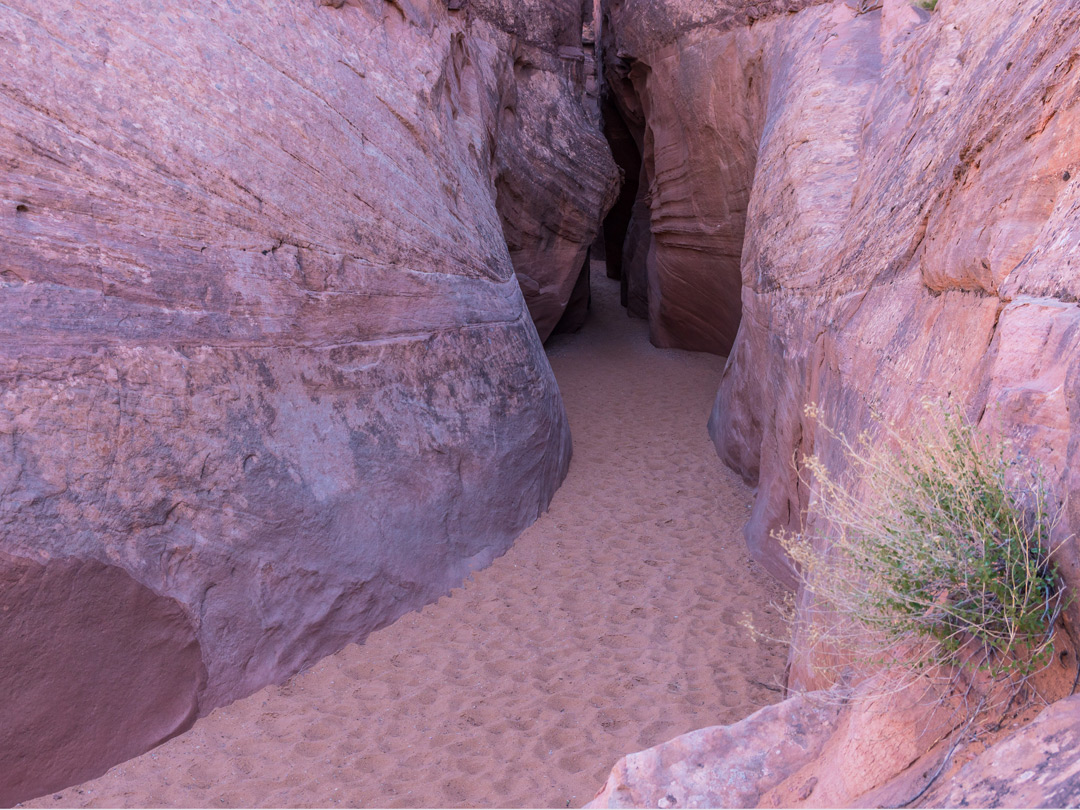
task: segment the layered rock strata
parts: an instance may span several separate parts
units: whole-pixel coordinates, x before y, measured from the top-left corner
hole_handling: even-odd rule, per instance
[[[1072,419],[1076,306],[1069,269],[1076,236],[1072,149],[1076,136],[1077,12],[1051,0],[989,15],[977,3],[947,0],[932,14],[905,2],[640,3],[612,0],[605,6],[605,63],[610,97],[642,149],[642,203],[650,233],[625,239],[623,250],[645,244],[649,317],[656,342],[731,353],[710,426],[720,454],[760,492],[747,532],[751,549],[779,577],[794,581],[771,531],[798,526],[809,497],[791,460],[819,448],[836,461],[829,438],[802,414],[805,403],[821,402],[833,426],[854,433],[869,425],[871,410],[904,423],[921,396],[952,397],[963,410],[1019,441],[1021,453],[1043,461],[1062,496],[1076,490],[1079,482],[1064,460],[1078,433]]]
[[[1079,245],[1076,146],[1080,141],[1080,10],[1058,1],[1019,2],[990,11],[975,0],[941,0],[932,14],[905,1],[719,5],[712,10],[689,0],[636,7],[627,0],[611,0],[607,8],[608,36],[617,58],[606,71],[614,99],[631,129],[639,118],[653,260],[645,268],[654,341],[731,352],[709,425],[720,456],[758,490],[746,533],[750,550],[774,575],[794,586],[797,579],[773,533],[802,528],[814,493],[797,468],[803,455],[817,452],[838,476],[845,473],[843,454],[827,427],[854,436],[884,418],[903,430],[921,413],[923,398],[946,400],[988,432],[1010,440],[1021,457],[1040,465],[1067,508],[1057,531],[1059,563],[1071,588],[1080,583],[1075,532],[1080,525],[1080,471],[1070,460],[1080,441],[1080,291],[1073,267]],[[911,727],[883,735],[873,780],[802,788],[792,781],[783,795],[760,790],[747,803],[821,805],[903,802],[919,791],[914,771],[933,773],[938,762]],[[1027,803],[1067,801],[1072,784],[1054,769],[1072,764],[1039,741],[1049,762],[991,780],[990,765],[964,783],[987,801],[998,791]],[[720,794],[655,789],[682,779],[669,772],[631,790],[637,801],[722,803]],[[791,649],[790,685],[798,690],[826,687],[801,634]],[[665,317],[696,304],[715,335],[707,342],[688,316]],[[677,240],[702,247],[696,271],[680,261]],[[926,801],[958,802],[964,789],[952,783]],[[730,300],[737,267],[741,312],[735,317]],[[1063,640],[1061,667],[1075,667],[1074,652]],[[738,328],[733,342],[718,337],[719,324]],[[812,402],[825,411],[820,424],[805,414]],[[839,721],[857,731],[863,722],[849,713]],[[654,767],[644,761],[633,766],[640,775]]]
[[[477,16],[513,32],[504,45],[510,59],[510,73],[501,84],[493,141],[495,150],[491,166],[507,248],[540,340],[547,340],[564,314],[587,261],[587,252],[599,228],[598,214],[612,207],[618,187],[617,171],[595,115],[590,113],[595,84],[591,39],[580,0],[542,1],[529,4],[481,2],[469,7]]]
[[[784,14],[813,4],[808,0],[777,0],[773,2],[645,2],[641,0],[612,0],[604,6],[604,61],[608,98],[632,133],[641,161],[638,171],[641,187],[628,225],[608,221],[612,241],[623,231],[623,269],[627,276],[629,311],[649,319],[651,340],[655,345],[729,354],[740,320],[740,262],[748,204],[765,117],[764,34],[760,20],[784,19]]]
[[[193,7],[111,2],[59,7],[15,1],[0,10],[0,141],[5,160],[0,171],[0,500],[4,721],[0,741],[0,804],[83,780],[186,727],[194,717],[295,671],[441,594],[498,554],[544,509],[567,468],[571,440],[559,395],[514,273],[508,238],[543,327],[569,299],[599,218],[614,193],[615,167],[581,107],[584,85],[559,54],[561,44],[581,46],[582,12],[576,3],[462,4],[420,0],[274,3],[208,0]]]

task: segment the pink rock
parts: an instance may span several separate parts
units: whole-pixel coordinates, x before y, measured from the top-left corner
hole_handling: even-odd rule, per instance
[[[548,338],[566,310],[586,262],[587,252],[599,229],[600,218],[615,202],[619,174],[598,128],[586,117],[580,94],[575,96],[577,61],[533,47],[507,43],[514,57],[511,90],[502,98],[496,130],[496,145],[493,166],[498,209],[514,270],[541,341]]]
[[[187,728],[197,715],[199,694],[206,684],[206,672],[192,623],[182,605],[143,586],[123,569],[91,560],[57,558],[44,563],[0,555],[0,646],[5,654],[0,673],[0,775],[0,805],[4,806],[99,775],[102,762],[117,762],[136,755]]]
[[[768,84],[762,80],[759,28],[747,24],[812,4],[808,2],[647,2],[615,0],[607,4],[605,66],[612,99],[636,135],[642,160],[641,185],[633,223],[649,222],[648,236],[629,230],[624,261],[632,280],[644,273],[647,283],[637,285],[646,298],[651,340],[656,345],[728,354],[740,322],[740,259]],[[631,312],[644,309],[630,294]]]
[[[799,484],[791,460],[815,449],[835,464],[842,463],[830,438],[801,414],[805,402],[821,402],[833,426],[852,434],[869,425],[872,407],[903,424],[922,396],[950,397],[970,414],[1019,441],[1022,454],[1041,459],[1064,495],[1078,485],[1063,457],[1075,429],[1068,415],[1077,314],[1063,269],[1078,237],[1069,213],[1077,210],[1067,153],[1075,122],[1065,85],[1077,16],[1048,2],[1022,23],[987,17],[971,4],[949,4],[904,33],[885,27],[883,62],[859,68],[838,58],[842,53],[872,53],[880,14],[873,12],[839,23],[839,6],[818,28],[838,34],[827,41],[796,36],[820,10],[802,11],[785,26],[785,38],[800,40],[796,72],[789,72],[774,97],[756,173],[744,257],[744,321],[718,397],[711,427],[722,455],[758,483],[759,493],[747,534],[752,549],[777,572],[783,569],[782,553],[770,537],[771,530],[799,525],[808,495]],[[1071,546],[1062,558],[1074,570]]]
[[[1080,803],[1080,698],[1074,696],[1050,705],[1030,724],[1021,728],[994,745],[966,764],[954,775],[936,786],[920,800],[920,807],[1072,807]]]
[[[5,734],[0,740],[0,795],[10,802],[90,776],[183,728],[193,717],[285,677],[444,593],[501,552],[546,507],[569,462],[570,437],[558,391],[514,274],[505,233],[523,233],[518,258],[550,248],[550,263],[536,283],[559,288],[544,317],[554,317],[569,298],[613,186],[616,169],[580,105],[585,82],[557,54],[564,30],[581,39],[581,9],[565,20],[566,2],[472,3],[452,12],[442,0],[285,4],[238,0],[189,7],[105,2],[88,9],[18,2],[0,10],[5,92],[0,95],[0,221],[0,507],[6,598],[19,605],[19,642],[5,647],[0,677],[21,699],[5,702]],[[132,682],[107,627],[126,628],[147,683]],[[84,741],[63,740],[81,707],[101,703]],[[515,207],[497,190],[508,186],[527,194]],[[544,144],[519,149],[546,125]],[[175,673],[157,676],[165,660],[175,660]],[[549,244],[535,244],[539,232],[556,234]],[[33,760],[23,773],[6,766]]]
[[[617,763],[604,786],[587,808],[675,807],[741,808],[756,806],[765,793],[817,758],[835,731],[840,712],[839,703],[800,697],[766,707],[736,724],[706,728],[688,733],[653,748],[625,757]]]
[[[1064,493],[1079,485],[1062,461],[1067,414],[1071,305],[1074,187],[1070,157],[1075,138],[1071,49],[1074,13],[1058,3],[1045,2],[1021,22],[986,16],[972,3],[949,3],[931,15],[899,0],[881,4],[655,3],[614,0],[607,5],[608,78],[614,100],[642,144],[653,259],[646,262],[649,318],[655,343],[731,353],[710,426],[720,454],[760,492],[746,533],[751,550],[777,577],[794,582],[771,531],[800,526],[809,495],[801,488],[791,459],[817,448],[834,455],[828,439],[802,416],[805,403],[822,402],[837,428],[855,433],[867,425],[871,405],[902,421],[919,395],[952,396],[978,417],[986,406],[1013,414],[1003,428],[1052,464]],[[1055,324],[1046,351],[1008,323],[1020,312]],[[1019,417],[1019,401],[1039,397],[1034,423]],[[1034,351],[1046,360],[1012,371],[1009,356],[1030,357]]]
[[[937,693],[920,684],[882,694],[869,682],[843,698],[837,690],[805,693],[766,707],[734,725],[695,730],[648,750],[623,757],[589,807],[660,807],[705,808],[778,807],[902,807],[919,797],[943,768],[955,735],[964,731],[965,717],[953,699],[937,700]],[[932,802],[930,806],[957,806]],[[1067,755],[1061,764],[1072,762]]]
[[[804,412],[807,403],[821,404],[829,426],[851,436],[874,426],[873,413],[907,426],[923,397],[949,399],[969,417],[1012,440],[1021,457],[1039,462],[1068,507],[1058,535],[1064,541],[1080,527],[1080,468],[1070,461],[1080,449],[1080,284],[1076,266],[1080,240],[1076,153],[1080,130],[1080,84],[1077,75],[1080,10],[1057,0],[1035,3],[1022,14],[987,14],[984,3],[943,0],[931,15],[904,2],[808,4],[781,15],[780,4],[610,1],[608,45],[623,62],[608,70],[613,95],[631,127],[638,108],[655,262],[647,264],[650,322],[656,342],[731,352],[709,425],[719,454],[758,491],[746,534],[752,554],[780,579],[796,583],[774,531],[802,527],[812,494],[796,469],[803,455],[818,452],[837,474],[845,472],[838,443]],[[810,801],[832,805],[887,787],[886,767],[868,784],[818,782]],[[791,652],[791,685],[805,690],[826,687],[799,636]],[[1073,538],[1057,554],[1069,584],[1080,584],[1080,555]],[[915,762],[929,747],[908,727],[894,732]],[[803,800],[794,788],[762,798],[784,805]],[[741,316],[731,302],[735,267],[740,273]],[[681,260],[680,247],[700,250],[697,260]]]

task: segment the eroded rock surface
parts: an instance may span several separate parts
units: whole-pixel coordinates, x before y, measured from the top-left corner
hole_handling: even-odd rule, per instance
[[[1021,456],[1039,462],[1068,507],[1058,532],[1063,541],[1080,526],[1080,470],[1070,460],[1080,441],[1080,291],[1074,266],[1080,241],[1076,148],[1080,138],[1080,10],[1059,0],[1016,2],[991,11],[975,0],[941,0],[932,14],[904,0],[791,4],[732,3],[711,7],[685,0],[649,4],[609,0],[607,73],[614,103],[640,141],[652,244],[646,267],[648,312],[656,343],[731,352],[709,425],[719,454],[758,491],[746,534],[751,551],[778,578],[795,585],[795,577],[773,532],[801,528],[812,494],[796,467],[802,455],[817,452],[839,476],[845,469],[837,441],[803,412],[807,403],[821,404],[829,427],[851,435],[873,426],[875,413],[904,427],[920,412],[923,397],[946,399],[985,428],[1010,438]],[[802,690],[826,687],[800,636],[791,653],[791,685]],[[874,785],[837,784],[830,795],[821,782],[807,803],[855,801]],[[1080,584],[1076,540],[1071,538],[1057,553],[1069,584]],[[908,798],[884,768],[876,777],[879,804]],[[796,791],[761,798],[782,805],[802,801]],[[1023,802],[1054,802],[1049,792],[1024,794]],[[897,744],[912,743],[912,731],[900,729]],[[915,744],[908,763],[928,755]],[[741,292],[741,312],[730,300],[736,289]]]
[[[621,760],[590,807],[766,807],[903,807],[917,804],[932,807],[1061,807],[1075,804],[1077,795],[1077,698],[1068,698],[1048,707],[1036,721],[995,744],[959,769],[952,767],[972,735],[962,700],[918,681],[899,688],[882,689],[868,681],[849,694],[836,689],[801,694],[765,708],[737,723],[694,731]]]
[[[811,30],[805,26],[823,10],[802,11],[783,26],[801,45],[786,50],[792,69],[771,84],[769,115],[750,204],[743,267],[744,318],[713,413],[712,428],[721,455],[760,488],[747,534],[752,550],[782,577],[786,563],[771,531],[799,526],[809,496],[791,460],[816,450],[839,472],[843,465],[835,442],[802,413],[805,403],[821,403],[832,426],[851,435],[870,425],[874,410],[903,426],[924,397],[950,398],[968,415],[1014,439],[1021,454],[1040,461],[1063,496],[1078,490],[1077,470],[1066,459],[1080,432],[1074,419],[1080,318],[1070,255],[1080,236],[1074,224],[1078,206],[1071,144],[1076,144],[1080,14],[1054,2],[1033,3],[1024,14],[987,14],[974,2],[946,2],[931,16],[897,0],[865,14],[836,4]],[[1077,581],[1074,543],[1060,554],[1072,581]],[[1061,536],[1078,524],[1073,505]],[[795,681],[808,686],[810,677],[796,666]]]
[[[946,2],[932,15],[900,0],[881,5],[836,2],[786,9],[747,2],[706,14],[691,3],[656,4],[648,14],[620,1],[608,5],[612,93],[627,122],[642,118],[643,170],[647,180],[656,263],[649,268],[650,314],[656,334],[666,331],[666,309],[684,334],[703,321],[712,329],[740,325],[711,425],[721,455],[760,490],[748,533],[751,546],[776,574],[785,577],[785,562],[769,532],[797,524],[807,501],[791,461],[797,450],[830,449],[827,438],[803,416],[803,404],[821,401],[836,427],[856,432],[878,405],[902,422],[920,395],[951,396],[975,416],[1004,417],[1003,431],[1021,438],[1022,450],[1045,460],[1065,492],[1076,488],[1064,458],[1075,431],[1068,416],[1077,311],[1067,269],[1076,234],[1068,221],[1076,206],[1069,151],[1076,138],[1076,11],[1051,1],[1025,5],[1025,14],[987,13],[976,2]],[[713,242],[695,241],[702,272],[679,264],[677,240],[697,228]],[[701,319],[676,310],[699,300]],[[741,320],[729,292],[741,285]],[[700,338],[679,338],[679,345],[703,348]],[[663,299],[682,282],[687,293]]]
[[[641,189],[632,222],[624,237],[630,290],[639,289],[640,304],[630,295],[631,313],[649,317],[651,338],[655,345],[729,354],[740,320],[740,263],[748,204],[765,117],[768,83],[762,64],[774,29],[767,21],[786,18],[785,13],[814,4],[805,0],[766,2],[648,2],[613,0],[605,5],[604,63],[610,98],[635,136],[641,157]]]
[[[586,806],[591,808],[676,807],[742,808],[755,806],[768,791],[817,758],[835,731],[840,711],[839,704],[811,696],[788,700],[764,708],[747,718],[730,726],[718,726],[697,730],[645,751],[627,756],[615,766],[607,782],[595,799]]]
[[[656,343],[731,353],[711,425],[720,454],[760,490],[746,535],[753,551],[779,578],[795,581],[771,531],[799,526],[808,496],[791,460],[816,448],[835,458],[830,439],[802,415],[808,401],[824,404],[833,426],[854,433],[866,426],[873,408],[903,423],[921,396],[951,396],[964,410],[1020,440],[1021,452],[1043,460],[1064,495],[1080,487],[1065,458],[1080,434],[1074,422],[1077,291],[1070,286],[1076,200],[1072,147],[1076,141],[1077,11],[1059,2],[1025,3],[987,15],[980,3],[944,0],[932,15],[904,0],[871,3],[642,2],[611,0],[605,6],[605,61],[610,97],[641,148],[641,200],[651,226],[645,238],[629,223],[623,248],[641,254],[652,337]]]
[[[493,168],[497,202],[512,263],[530,313],[542,341],[548,338],[566,311],[578,281],[586,267],[589,246],[599,230],[598,212],[606,212],[614,202],[618,186],[618,172],[596,122],[588,118],[580,96],[572,95],[566,88],[582,87],[584,58],[580,41],[576,48],[564,46],[552,52],[517,42],[512,47],[512,79],[505,83],[512,90],[502,97],[497,124]],[[580,39],[581,22],[576,24]]]
[[[921,798],[920,807],[1024,807],[1037,808],[1074,807],[1080,804],[1080,695],[1057,702],[1045,709],[1034,721],[993,746],[965,765],[953,776]]]
[[[87,576],[142,594],[112,606],[134,630],[158,633],[138,599],[173,617],[161,649],[197,659],[177,668],[179,709],[135,694],[125,708],[147,722],[116,726],[117,746],[101,746],[98,771],[181,728],[190,718],[276,680],[438,596],[498,554],[547,504],[570,460],[569,432],[557,390],[514,274],[505,234],[520,233],[518,253],[547,251],[549,265],[537,284],[557,287],[545,318],[566,303],[613,188],[615,169],[601,139],[579,108],[584,86],[558,53],[562,41],[582,43],[581,9],[567,21],[565,3],[514,4],[512,20],[496,2],[452,11],[436,0],[274,3],[208,0],[195,6],[106,2],[92,7],[15,2],[0,8],[0,142],[5,159],[0,174],[0,538],[11,567],[44,567],[31,591],[66,617],[75,616]],[[38,653],[52,661],[11,722],[46,722],[51,701],[62,729],[71,711],[61,706],[74,658],[47,650],[50,628],[42,627],[0,663],[4,678],[21,677]],[[58,770],[31,784],[2,767],[2,793],[9,802],[55,786]],[[104,632],[91,609],[81,625],[69,617],[64,639]],[[8,734],[0,762],[42,753]],[[521,192],[523,202],[506,204],[507,188]],[[521,44],[519,27],[542,44]],[[103,729],[122,712],[100,716]],[[58,742],[53,759],[72,754]],[[20,619],[30,630],[40,613]]]

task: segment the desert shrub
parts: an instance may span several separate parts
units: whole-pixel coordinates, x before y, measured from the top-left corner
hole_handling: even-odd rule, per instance
[[[938,0],[918,0],[917,5],[922,8],[931,12],[935,10]]]
[[[826,644],[867,665],[900,668],[909,672],[984,673],[993,681],[1017,686],[1053,660],[1056,624],[1067,602],[1066,590],[1051,556],[1051,538],[1058,516],[1040,472],[1021,463],[1004,444],[994,444],[947,406],[924,402],[924,415],[903,433],[884,421],[852,440],[823,424],[818,407],[806,410],[838,443],[846,464],[838,477],[816,456],[805,458],[802,470],[813,490],[808,521],[822,536],[782,534],[779,539],[797,565],[802,582],[831,620],[814,622],[807,632],[811,646]]]

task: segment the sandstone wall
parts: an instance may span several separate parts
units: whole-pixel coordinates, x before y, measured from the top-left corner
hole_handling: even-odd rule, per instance
[[[768,25],[753,21],[782,19],[784,14],[812,4],[809,0],[770,0],[766,2],[645,2],[637,0],[613,0],[605,5],[604,58],[608,97],[635,135],[641,159],[641,189],[625,236],[623,270],[628,276],[630,313],[649,318],[651,340],[655,345],[729,354],[741,317],[740,264],[748,204],[765,117],[767,75],[763,72]]]
[[[976,3],[952,1],[927,16],[898,1],[861,16],[837,6],[830,14],[833,37],[822,44],[837,55],[831,74],[806,61],[816,51],[799,46],[798,68],[784,83],[786,101],[772,107],[751,203],[744,259],[744,320],[719,393],[711,425],[721,455],[760,487],[747,534],[752,549],[782,575],[784,562],[771,530],[797,527],[810,496],[798,482],[792,459],[817,450],[837,468],[843,464],[834,442],[801,412],[808,401],[823,404],[831,424],[852,435],[870,425],[873,409],[903,425],[923,397],[950,398],[972,418],[1014,440],[1021,455],[1042,464],[1055,487],[1071,502],[1061,537],[1080,524],[1075,504],[1080,472],[1067,461],[1078,438],[1076,350],[1080,324],[1071,254],[1077,243],[1074,151],[1080,83],[1073,71],[1080,39],[1080,14],[1053,2],[1024,4],[1025,13],[988,13]],[[1073,583],[1077,578],[1075,543],[1060,555]],[[867,55],[857,76],[855,54]]]
[[[1080,697],[1067,697],[1043,709],[1032,722],[983,742],[977,754],[952,748],[963,718],[952,711],[933,712],[917,695],[906,694],[890,699],[886,710],[877,702],[844,705],[833,692],[810,692],[767,707],[731,726],[703,728],[621,759],[588,808],[670,807],[744,808],[750,807],[1068,807],[1080,801],[1077,746]]]
[[[722,457],[760,490],[747,534],[752,549],[779,577],[794,581],[769,531],[797,525],[808,502],[791,459],[817,448],[836,455],[825,436],[801,415],[807,402],[824,404],[835,427],[853,432],[867,425],[871,407],[903,422],[921,396],[951,396],[975,418],[999,420],[1025,453],[1045,463],[1064,495],[1080,482],[1065,460],[1078,435],[1073,420],[1076,290],[1071,265],[1076,236],[1072,148],[1076,141],[1076,10],[1059,2],[1022,2],[990,14],[975,1],[944,0],[933,15],[904,1],[698,4],[685,0],[651,4],[611,0],[605,10],[608,92],[640,144],[649,236],[627,238],[624,250],[649,240],[648,309],[655,342],[731,353],[710,426]],[[1080,524],[1074,505],[1070,525]]]
[[[0,804],[82,780],[186,727],[196,715],[286,676],[441,594],[497,555],[545,507],[567,468],[571,440],[557,389],[515,277],[505,235],[514,234],[525,273],[557,289],[547,314],[566,304],[616,179],[612,159],[580,110],[581,77],[565,67],[549,27],[581,40],[581,12],[545,2],[504,8],[492,2],[453,11],[437,0],[260,2],[38,4],[17,1],[0,8],[0,288],[0,609],[2,613]],[[546,275],[530,270],[547,253]]]
[[[710,349],[700,334],[667,323],[695,323],[683,310],[698,306],[718,351],[738,326],[709,426],[721,457],[758,490],[745,536],[755,557],[789,585],[796,579],[772,531],[800,528],[813,493],[798,479],[798,458],[817,451],[840,474],[844,464],[836,442],[803,412],[808,402],[823,405],[829,425],[852,436],[872,424],[873,411],[904,426],[918,411],[923,397],[950,399],[970,418],[1013,441],[1022,456],[1041,465],[1068,506],[1059,539],[1080,529],[1080,470],[1074,461],[1080,438],[1080,291],[1074,266],[1080,239],[1076,152],[1080,137],[1080,10],[1059,0],[1015,2],[990,8],[976,0],[941,0],[932,14],[903,1],[809,3],[800,9],[749,3],[707,9],[688,0],[654,4],[635,13],[631,0],[609,0],[610,39],[620,58],[607,73],[615,102],[631,126],[639,106],[655,259],[646,269],[653,340]],[[934,771],[944,754],[900,722],[859,748],[837,741],[838,766],[826,789],[821,754],[779,794],[761,789],[722,743],[714,782],[685,763],[726,733],[689,737],[619,766],[600,802],[608,806],[645,801],[839,806],[880,787],[872,806],[905,801],[919,789],[919,773]],[[989,757],[971,776],[981,795],[1076,796],[1042,759],[1043,787],[1020,788],[1024,774],[992,779]],[[791,652],[790,685],[799,690],[824,686],[798,637]],[[758,753],[799,728],[772,732],[740,727],[735,748]],[[1058,553],[1069,583],[1080,586],[1076,541],[1071,538]],[[700,253],[695,263],[680,263],[675,233],[691,233]],[[753,799],[727,797],[744,769]],[[840,720],[858,736],[873,728],[848,711]],[[727,302],[738,267],[741,314]],[[937,795],[956,802],[959,788],[946,784]]]

